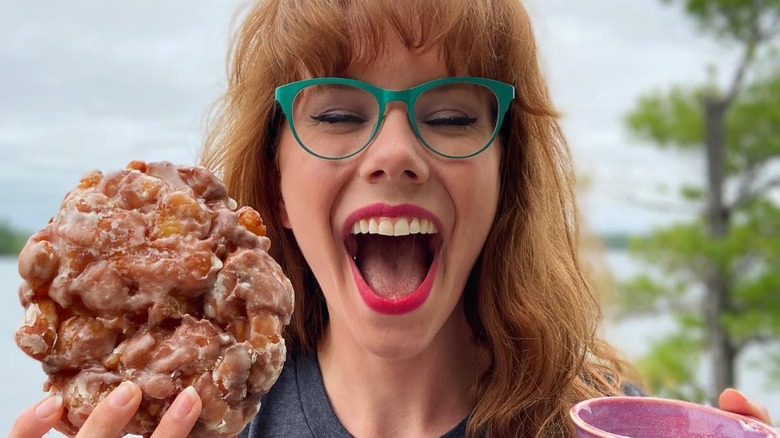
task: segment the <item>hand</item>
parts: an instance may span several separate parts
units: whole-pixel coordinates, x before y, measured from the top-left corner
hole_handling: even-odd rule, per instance
[[[756,418],[760,421],[772,425],[771,420],[766,407],[749,401],[742,393],[734,389],[726,389],[719,397],[719,408],[723,410]]]
[[[75,437],[113,437],[118,436],[140,406],[142,395],[140,387],[127,380],[111,392],[108,397],[99,403]],[[152,438],[172,437],[186,437],[200,415],[202,403],[196,391],[190,387],[180,393],[162,418]],[[23,412],[17,419],[8,438],[40,438],[57,424],[63,413],[61,396],[50,396]]]

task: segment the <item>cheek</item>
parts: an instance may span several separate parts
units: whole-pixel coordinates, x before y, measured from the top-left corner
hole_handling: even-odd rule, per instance
[[[313,183],[316,177],[310,173],[313,171],[312,167],[317,164],[309,154],[299,146],[289,130],[289,128],[285,128],[282,133],[278,148],[278,154],[280,177],[280,187],[283,201],[289,209],[294,210],[300,202],[300,198],[306,196],[310,191],[309,189],[317,186]]]
[[[285,130],[279,143],[279,156],[281,195],[280,203],[284,210],[282,215],[287,217],[287,226],[292,229],[302,247],[311,239],[321,240],[330,234],[330,214],[333,203],[338,191],[338,182],[334,175],[333,164],[313,156],[308,153],[300,147],[289,132]]]
[[[481,226],[485,221],[489,226],[492,222],[497,207],[500,188],[499,164],[500,154],[497,147],[496,150],[483,152],[484,156],[477,156],[480,160],[470,163],[471,167],[463,170],[461,174],[451,179],[454,189],[454,196],[460,197],[456,201],[460,208],[461,213],[465,213],[478,221]]]
[[[497,210],[500,188],[500,182],[498,164],[498,157],[491,157],[476,168],[469,178],[462,178],[461,188],[464,194],[464,198],[460,203],[460,213],[464,218],[469,228],[467,232],[471,235],[469,239],[470,245],[474,245],[474,249],[480,250],[484,244],[491,230]]]
[[[280,202],[282,209],[282,218],[286,220],[285,226],[297,230],[303,228],[307,223],[302,219],[308,210],[310,215],[321,216],[321,211],[314,212],[322,198],[317,191],[318,186],[316,183],[318,178],[313,175],[311,167],[317,163],[312,163],[308,155],[295,141],[288,129],[284,129],[279,144],[279,160],[281,197]]]
[[[498,204],[500,191],[500,163],[502,156],[502,149],[501,144],[497,142],[488,153],[487,159],[480,174],[483,182],[486,200],[490,206],[491,215],[490,221],[491,224]]]

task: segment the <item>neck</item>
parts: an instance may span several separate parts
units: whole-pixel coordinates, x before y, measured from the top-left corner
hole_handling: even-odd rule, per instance
[[[386,359],[362,348],[346,336],[334,336],[332,327],[328,327],[319,348],[318,355],[325,388],[336,415],[348,431],[355,437],[387,437],[394,436],[417,437],[438,437],[450,430],[466,417],[475,406],[474,390],[480,371],[478,346],[473,342],[470,329],[462,316],[453,316],[424,350],[410,357]]]

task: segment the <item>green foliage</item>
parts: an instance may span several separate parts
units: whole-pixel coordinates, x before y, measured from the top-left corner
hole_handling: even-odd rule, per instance
[[[701,401],[705,399],[706,394],[703,388],[696,378],[698,373],[699,359],[703,346],[702,340],[689,332],[678,333],[653,343],[648,355],[636,363],[637,368],[643,378],[649,392],[656,396],[679,399]]]
[[[698,221],[687,224],[679,224],[657,230],[650,236],[632,241],[630,248],[631,253],[636,257],[659,267],[665,275],[675,274],[686,281],[698,281],[702,279],[712,260],[722,251],[718,248],[721,244],[711,241],[706,235],[702,221]]]
[[[750,171],[751,167],[763,165],[780,154],[780,76],[766,76],[750,84],[737,98],[727,116],[726,125],[726,170],[729,175],[738,175]],[[675,87],[667,92],[655,92],[644,95],[626,117],[626,124],[630,132],[640,140],[652,142],[659,146],[688,150],[700,150],[704,142],[704,127],[703,100],[705,95],[718,95],[716,91],[706,88],[687,90],[681,87]],[[688,192],[695,197],[700,194],[694,192]]]
[[[736,341],[742,344],[758,339],[780,339],[780,275],[777,271],[780,261],[780,208],[766,200],[758,200],[741,210],[729,235],[727,244],[732,252],[741,256],[732,263],[740,270],[740,275],[734,277],[732,288],[733,311],[723,315],[723,322]]]
[[[630,240],[630,236],[626,234],[616,233],[611,233],[607,234],[599,235],[599,238],[606,248],[611,249],[622,250],[627,248]]]
[[[20,252],[27,240],[28,236],[20,232],[14,230],[4,222],[0,220],[0,255],[16,255]]]
[[[744,42],[755,40],[757,33],[766,33],[771,25],[777,23],[780,18],[780,0],[661,0],[665,3],[671,3],[682,4],[688,14],[699,24],[702,31],[715,35],[716,37]]]
[[[620,306],[624,314],[647,314],[672,312],[680,322],[681,331],[673,336],[687,336],[702,329],[697,305],[692,305],[696,298],[690,289],[703,283],[707,271],[712,265],[723,272],[730,273],[732,310],[722,315],[722,321],[736,346],[740,348],[754,341],[780,339],[780,273],[776,268],[780,263],[780,208],[769,200],[763,199],[746,205],[734,213],[732,225],[723,239],[713,240],[706,235],[703,222],[699,221],[667,227],[645,237],[632,239],[629,246],[632,255],[659,270],[637,276],[621,285]],[[656,384],[675,384],[660,392],[671,391],[667,395],[695,394],[700,389],[679,384],[676,379],[686,376],[679,366],[671,362],[672,349],[684,346],[681,340],[673,337],[668,343],[664,341],[639,362],[654,372],[661,373],[662,364],[669,366],[672,374],[667,382],[660,376],[654,377]],[[681,348],[677,353],[686,357],[692,354]],[[780,373],[780,366],[775,372]]]
[[[701,91],[697,90],[690,91],[677,86],[666,93],[660,92],[649,93],[641,97],[635,109],[630,112],[626,119],[626,123],[629,128],[639,139],[656,143],[660,146],[668,146],[684,149],[700,147],[703,143],[704,121],[701,106]]]
[[[762,77],[755,81],[745,88],[735,102],[728,116],[726,137],[728,148],[727,163],[730,174],[745,172],[752,166],[762,164],[780,155],[780,88],[780,76],[775,74]]]
[[[673,286],[663,284],[655,278],[647,274],[641,274],[621,285],[620,306],[625,315],[654,313],[663,308],[669,307],[666,303],[681,295],[670,294]]]
[[[780,0],[660,0],[666,3],[679,4],[700,26],[702,31],[737,44],[743,55],[742,64],[733,67],[734,75],[728,89],[720,89],[713,81],[697,86],[680,86],[644,94],[626,117],[626,126],[637,138],[663,148],[672,148],[705,154],[717,149],[717,141],[705,148],[704,102],[715,103],[725,109],[724,125],[716,127],[725,134],[724,167],[718,171],[727,179],[722,215],[726,224],[725,235],[709,233],[709,211],[702,211],[699,219],[656,230],[652,235],[632,240],[629,245],[632,254],[649,265],[652,270],[627,282],[621,289],[620,303],[625,313],[671,313],[678,322],[678,331],[655,343],[648,355],[637,364],[652,394],[701,401],[707,391],[710,396],[720,388],[704,388],[696,378],[697,365],[710,337],[705,331],[702,299],[708,299],[705,286],[714,271],[720,274],[717,279],[727,294],[719,320],[737,354],[751,344],[780,346],[780,206],[770,190],[780,187],[780,176],[771,164],[780,162],[780,75],[776,67],[780,58],[774,48],[780,37]],[[698,208],[714,192],[713,187],[682,187],[680,196]],[[780,360],[768,360],[764,365],[775,365],[770,371],[780,377]]]
[[[687,185],[681,188],[681,196],[685,199],[691,201],[696,201],[701,200],[706,196],[704,191],[701,187],[695,186]]]

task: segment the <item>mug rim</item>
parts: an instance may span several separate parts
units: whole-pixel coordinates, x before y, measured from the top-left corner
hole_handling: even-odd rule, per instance
[[[757,431],[771,434],[767,437],[780,437],[780,432],[772,426],[752,417],[718,409],[710,406],[682,400],[672,399],[657,397],[635,396],[603,396],[583,400],[573,405],[570,411],[570,417],[576,426],[587,432],[595,434],[600,434],[607,438],[624,438],[624,437],[598,428],[588,423],[580,417],[579,412],[586,407],[596,404],[602,404],[606,402],[627,402],[660,405],[677,405],[687,408],[701,411],[719,416],[723,416],[746,423],[752,427],[761,428]]]

